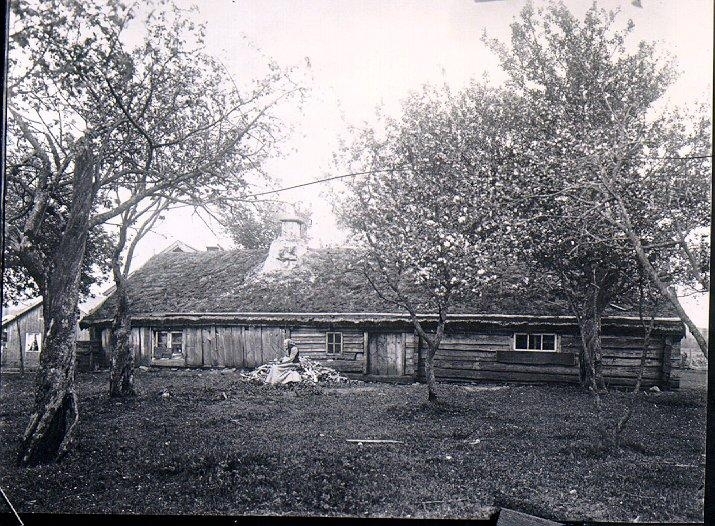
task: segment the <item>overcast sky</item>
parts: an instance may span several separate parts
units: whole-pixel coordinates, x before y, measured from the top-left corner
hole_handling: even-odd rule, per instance
[[[378,104],[393,113],[407,93],[425,83],[447,83],[456,88],[473,78],[480,79],[486,74],[495,84],[503,80],[495,58],[479,39],[483,31],[501,40],[508,40],[509,24],[526,2],[522,0],[475,1],[471,0],[252,0],[204,0],[197,2],[178,0],[180,6],[198,5],[198,19],[207,24],[206,51],[220,59],[235,78],[243,79],[259,75],[264,56],[271,58],[283,67],[296,67],[310,89],[302,114],[289,106],[281,113],[295,132],[284,146],[285,156],[266,165],[270,173],[286,186],[337,175],[331,161],[340,135],[345,133],[349,125],[370,121]],[[620,21],[624,25],[630,17],[635,23],[634,40],[657,40],[676,57],[682,74],[669,95],[671,101],[680,104],[711,99],[712,79],[713,0],[641,0],[642,8],[634,6],[630,0],[599,1],[601,7],[621,10]],[[201,219],[177,211],[139,245],[135,261],[137,265],[178,239],[200,250],[215,243],[231,246],[216,224],[210,230]],[[330,211],[328,187],[340,189],[340,185],[321,184],[277,194],[286,201],[308,203],[313,211],[312,244],[338,243],[343,240]],[[574,0],[565,2],[580,17],[590,5],[591,1]],[[705,323],[705,304],[691,309],[699,324]]]

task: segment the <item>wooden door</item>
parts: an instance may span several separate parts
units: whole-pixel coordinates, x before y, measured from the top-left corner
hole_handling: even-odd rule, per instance
[[[370,333],[368,339],[368,346],[369,362],[368,373],[376,375],[400,376],[405,374],[405,341],[403,333]]]

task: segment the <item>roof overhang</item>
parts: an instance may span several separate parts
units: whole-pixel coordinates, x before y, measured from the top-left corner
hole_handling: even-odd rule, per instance
[[[365,326],[379,325],[402,326],[412,324],[410,315],[406,313],[366,312],[241,312],[158,312],[132,315],[132,324],[137,325],[166,326],[175,325],[182,326],[216,324],[236,325],[245,324],[278,324],[283,325],[299,323],[318,324],[349,324]],[[560,327],[564,329],[573,329],[578,327],[576,318],[572,316],[551,315],[496,314],[461,313],[454,313],[449,315],[447,324],[453,326],[461,325],[467,327]],[[642,330],[642,322],[639,317],[629,316],[608,316],[603,318],[604,330],[615,329]],[[684,325],[678,317],[657,317],[654,321],[656,330],[683,336],[685,331]],[[81,321],[81,326],[107,326],[113,322],[111,318]],[[428,313],[418,313],[417,319],[428,324],[436,323],[439,315]]]

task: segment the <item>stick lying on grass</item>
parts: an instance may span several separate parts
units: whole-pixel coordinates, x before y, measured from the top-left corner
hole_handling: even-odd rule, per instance
[[[387,443],[404,444],[404,442],[396,440],[382,439],[346,439],[347,442],[356,443]]]

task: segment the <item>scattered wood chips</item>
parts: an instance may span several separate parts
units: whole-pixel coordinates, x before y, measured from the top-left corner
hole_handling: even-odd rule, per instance
[[[315,384],[325,384],[346,383],[350,380],[334,369],[314,362],[301,356],[299,365],[295,369],[299,374],[301,378],[301,382],[307,382]],[[280,364],[278,360],[262,365],[251,371],[242,371],[240,374],[242,380],[253,383],[260,384],[264,383],[272,365]]]

